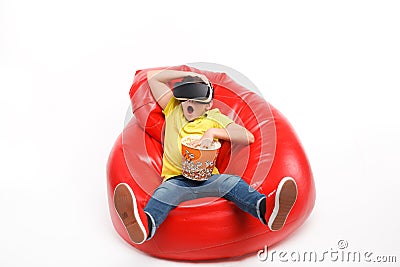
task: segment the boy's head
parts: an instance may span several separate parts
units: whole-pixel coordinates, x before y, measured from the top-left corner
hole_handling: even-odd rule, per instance
[[[186,76],[183,80],[174,84],[174,88],[173,93],[175,98],[181,102],[182,109],[185,117],[188,121],[192,121],[197,118],[203,115],[206,111],[210,110],[212,106],[212,102],[214,91],[211,83],[208,84],[199,77],[191,76]]]

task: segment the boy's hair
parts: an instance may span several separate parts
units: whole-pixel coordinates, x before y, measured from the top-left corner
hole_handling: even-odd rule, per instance
[[[182,79],[181,83],[201,83],[205,84],[205,83],[200,77],[196,76],[186,76]]]
[[[212,86],[211,81],[209,84],[203,81],[200,77],[194,76],[185,76],[181,81],[177,82],[173,85],[174,89],[174,96],[178,99],[182,98],[193,99],[197,99],[201,100],[210,98],[210,92],[212,100],[214,96],[214,89]]]

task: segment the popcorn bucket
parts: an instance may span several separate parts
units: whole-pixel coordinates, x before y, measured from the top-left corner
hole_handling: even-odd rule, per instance
[[[200,139],[203,136],[199,135],[190,135],[185,137],[181,139],[182,151],[182,175],[187,178],[192,180],[203,181],[209,179],[212,174],[219,151],[221,144],[217,141],[213,141],[210,148],[206,148],[194,147],[189,145],[192,141]]]

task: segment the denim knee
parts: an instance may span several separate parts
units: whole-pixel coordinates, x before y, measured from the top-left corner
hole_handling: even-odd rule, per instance
[[[153,198],[163,203],[174,206],[178,206],[181,202],[185,201],[190,193],[186,188],[179,185],[179,181],[170,180],[172,181],[167,180],[167,181],[162,183],[154,192],[152,196],[152,198]]]
[[[233,175],[223,174],[217,179],[218,183],[218,187],[221,194],[223,195],[229,192],[240,182],[241,178],[239,176]]]

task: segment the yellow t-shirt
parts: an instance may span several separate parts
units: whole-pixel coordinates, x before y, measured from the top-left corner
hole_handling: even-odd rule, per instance
[[[190,122],[185,119],[182,107],[179,101],[172,97],[163,112],[165,116],[165,131],[164,146],[163,163],[161,176],[166,180],[172,177],[182,174],[182,164],[181,143],[181,139],[186,136],[192,134],[196,134],[203,135],[209,128],[226,128],[229,124],[233,122],[231,119],[224,115],[217,109],[213,109],[208,111],[202,116]],[[218,170],[215,166],[212,174],[219,174]]]

